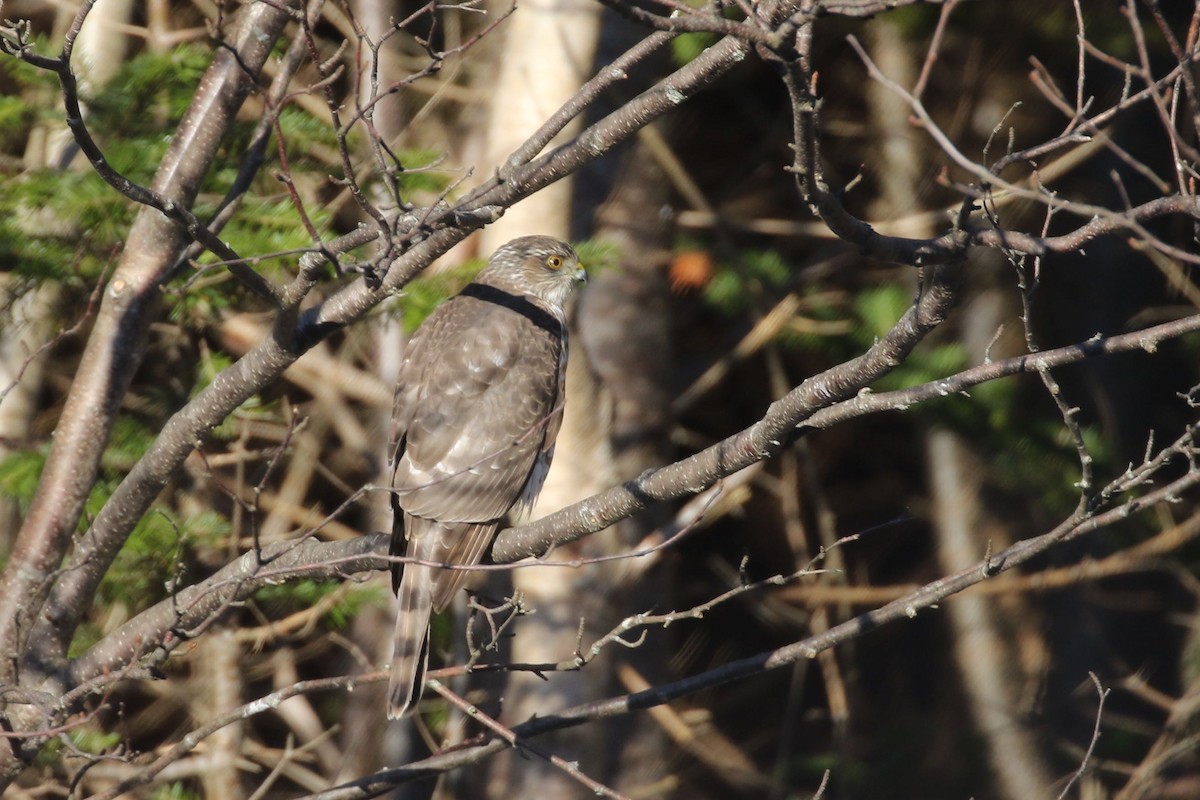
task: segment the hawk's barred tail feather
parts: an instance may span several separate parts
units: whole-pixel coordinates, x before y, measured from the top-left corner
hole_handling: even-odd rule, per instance
[[[399,719],[411,711],[421,696],[428,659],[430,617],[433,609],[433,579],[430,568],[409,564],[404,570],[398,593],[399,605],[393,637],[393,655],[389,683],[387,715],[389,719]]]

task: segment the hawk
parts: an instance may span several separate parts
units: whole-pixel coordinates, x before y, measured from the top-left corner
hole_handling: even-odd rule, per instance
[[[420,700],[428,658],[430,615],[446,607],[465,580],[468,570],[440,568],[429,564],[477,565],[510,509],[527,510],[539,492],[549,467],[561,421],[567,353],[566,304],[586,275],[570,245],[547,236],[526,236],[501,246],[471,284],[439,307],[419,327],[406,346],[395,396],[389,463],[394,519],[390,553],[414,560],[393,567],[393,587],[399,598],[389,685],[388,718],[398,719]]]

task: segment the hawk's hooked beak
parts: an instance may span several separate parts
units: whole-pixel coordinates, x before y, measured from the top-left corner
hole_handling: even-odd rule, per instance
[[[572,277],[577,283],[587,283],[587,274],[585,269],[581,264],[575,271]]]

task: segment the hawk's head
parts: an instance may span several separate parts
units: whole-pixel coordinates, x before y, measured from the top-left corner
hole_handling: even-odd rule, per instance
[[[586,274],[573,248],[568,244],[552,237],[538,235],[522,237],[512,240],[496,250],[489,262],[476,278],[476,282],[492,286],[514,294],[524,295],[534,299],[547,310],[561,317],[573,290],[586,279]]]

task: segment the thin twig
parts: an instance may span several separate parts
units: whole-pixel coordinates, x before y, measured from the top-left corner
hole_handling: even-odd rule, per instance
[[[1058,800],[1064,800],[1071,789],[1085,773],[1092,755],[1100,738],[1104,704],[1111,690],[1104,687],[1095,673],[1089,672],[1088,674],[1098,695],[1098,703],[1093,731],[1089,744],[1079,766],[1058,796]]]
[[[583,773],[579,768],[578,762],[570,762],[528,741],[522,739],[510,728],[506,727],[448,688],[440,681],[431,679],[426,684],[465,714],[468,718],[476,720],[509,744],[513,748],[519,751],[532,753],[558,768],[591,791],[594,795],[609,797],[615,800],[630,800],[627,796],[617,792]]]

